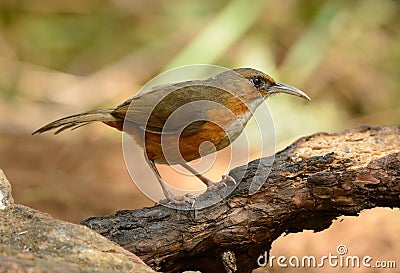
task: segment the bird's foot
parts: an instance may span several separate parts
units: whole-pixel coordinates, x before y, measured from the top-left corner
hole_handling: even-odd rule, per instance
[[[227,183],[232,183],[236,185],[236,183],[235,179],[228,175],[223,175],[221,180],[218,182],[213,182],[208,185],[207,190],[211,190],[217,188],[217,189],[221,189],[227,187]]]
[[[179,205],[187,203],[193,205],[195,202],[195,196],[194,196],[190,194],[186,194],[181,196],[175,195],[170,192],[166,192],[165,195],[166,199],[160,201],[160,204],[165,204],[169,203],[177,205]]]

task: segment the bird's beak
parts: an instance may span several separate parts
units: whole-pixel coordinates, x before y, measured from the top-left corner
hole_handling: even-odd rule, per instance
[[[300,97],[309,101],[311,100],[309,96],[305,93],[299,89],[296,88],[292,86],[280,83],[276,82],[278,83],[276,83],[268,88],[269,94],[280,93],[284,93]]]

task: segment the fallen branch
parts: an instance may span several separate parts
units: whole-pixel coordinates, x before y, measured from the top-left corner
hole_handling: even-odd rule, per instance
[[[400,127],[377,128],[373,127],[361,127],[334,134],[320,133],[302,138],[275,155],[275,161],[270,158],[263,158],[231,171],[230,175],[235,178],[244,176],[241,182],[229,196],[215,205],[201,210],[177,210],[159,206],[131,211],[119,211],[114,215],[86,219],[82,223],[139,256],[143,260],[154,269],[165,272],[181,272],[185,270],[199,270],[203,272],[233,272],[236,266],[238,272],[248,272],[257,267],[257,258],[266,251],[270,250],[272,242],[284,232],[288,233],[297,232],[307,229],[318,231],[328,228],[334,219],[342,215],[356,215],[362,210],[377,207],[400,207]],[[260,190],[254,195],[249,195],[249,187],[253,179],[260,179],[265,182]]]

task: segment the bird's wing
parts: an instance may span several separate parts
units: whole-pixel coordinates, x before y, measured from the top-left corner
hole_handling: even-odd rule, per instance
[[[232,94],[218,87],[207,84],[205,81],[189,81],[187,82],[158,86],[154,88],[128,100],[115,108],[111,114],[122,118],[126,121],[132,122],[138,125],[147,131],[155,133],[191,135],[196,133],[200,129],[201,125],[209,121],[208,111],[220,107]]]

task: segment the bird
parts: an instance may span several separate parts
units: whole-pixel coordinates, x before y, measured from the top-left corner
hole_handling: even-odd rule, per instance
[[[170,192],[166,183],[159,173],[156,164],[175,165],[179,164],[197,177],[209,188],[224,186],[229,181],[236,182],[230,175],[223,175],[221,181],[213,182],[190,166],[188,162],[198,159],[205,155],[213,153],[227,147],[239,136],[259,105],[269,97],[279,93],[283,93],[299,97],[309,101],[310,97],[304,92],[292,86],[278,82],[264,72],[251,68],[238,68],[227,70],[203,80],[194,80],[158,85],[143,91],[113,108],[89,111],[65,117],[54,121],[34,131],[32,135],[41,133],[55,129],[55,135],[67,129],[74,129],[95,122],[101,122],[118,130],[128,133],[144,151],[145,159],[159,182],[167,201],[176,204],[180,204],[193,201],[194,197],[189,194],[178,196]]]

